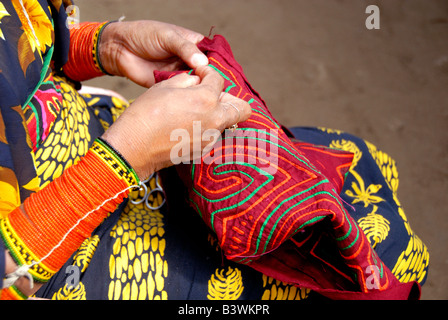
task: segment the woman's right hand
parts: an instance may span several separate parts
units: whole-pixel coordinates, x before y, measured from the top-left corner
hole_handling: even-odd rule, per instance
[[[251,109],[248,103],[229,94],[223,93],[224,80],[212,67],[205,66],[195,69],[195,75],[180,74],[154,85],[132,103],[131,105],[101,137],[114,147],[129,163],[133,167],[140,179],[146,179],[150,174],[173,164],[171,157],[171,150],[180,142],[171,140],[171,132],[181,129],[189,134],[189,139],[181,143],[189,143],[190,154],[186,156],[192,160],[198,158],[202,154],[193,154],[194,146],[201,145],[201,150],[210,144],[210,140],[203,141],[202,133],[213,128],[218,135],[233,124],[249,119],[251,113]],[[195,122],[200,124],[200,134],[193,134],[193,126]],[[237,108],[239,112],[234,108],[230,104]],[[185,155],[181,158],[185,160]]]

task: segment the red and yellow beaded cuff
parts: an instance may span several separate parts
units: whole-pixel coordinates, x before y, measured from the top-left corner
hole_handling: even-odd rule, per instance
[[[110,22],[104,22],[100,23],[96,22],[84,22],[75,26],[70,29],[70,44],[68,61],[63,68],[65,74],[71,79],[77,81],[83,81],[107,74],[107,73],[101,64],[99,57],[99,40],[104,29]]]
[[[75,165],[69,168],[58,178],[53,181],[40,191],[33,194],[23,202],[23,206],[16,208],[5,218],[0,220],[0,235],[15,262],[20,266],[29,266],[28,271],[36,282],[46,282],[57,272],[93,231],[127,196],[131,189],[138,187],[139,183],[138,176],[122,156],[103,140],[97,139],[84,157]]]

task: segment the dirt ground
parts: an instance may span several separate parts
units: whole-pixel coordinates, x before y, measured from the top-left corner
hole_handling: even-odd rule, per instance
[[[312,0],[129,0],[77,0],[81,21],[115,19],[125,16],[125,20],[150,19],[177,24],[207,35],[213,25],[215,34],[223,34],[230,43],[249,80],[266,101],[274,115],[280,122],[288,126],[323,126],[342,130],[359,136],[373,143],[397,160],[400,177],[399,197],[413,229],[427,245],[431,254],[428,280],[423,288],[422,299],[448,299],[448,230],[447,206],[448,174],[448,2],[444,0]],[[90,81],[88,84],[112,89],[131,99],[142,93],[143,89],[121,78],[109,77]],[[365,25],[367,5],[378,5],[380,12],[380,29],[368,30]]]

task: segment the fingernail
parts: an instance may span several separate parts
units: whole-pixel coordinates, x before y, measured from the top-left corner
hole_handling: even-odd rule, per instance
[[[205,66],[209,64],[208,58],[203,54],[195,53],[192,57],[192,63],[196,66]]]

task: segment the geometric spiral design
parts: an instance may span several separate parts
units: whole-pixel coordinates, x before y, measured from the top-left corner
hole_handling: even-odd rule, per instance
[[[347,292],[359,292],[384,291],[395,286],[398,282],[372,249],[363,232],[347,212],[338,193],[339,186],[334,177],[330,178],[319,169],[316,162],[311,162],[306,155],[317,151],[297,147],[274,118],[263,101],[248,83],[240,65],[235,61],[229,45],[222,36],[217,35],[212,39],[206,38],[197,46],[208,55],[210,64],[225,80],[224,91],[248,102],[252,108],[252,115],[233,132],[226,130],[210,152],[197,162],[177,166],[179,174],[188,188],[192,206],[216,235],[220,246],[227,259],[248,265],[261,272],[278,280],[332,295],[334,291]],[[322,150],[334,161],[327,163],[340,177],[348,169],[352,159],[339,157],[340,153],[331,154],[331,150]],[[314,229],[318,224],[327,226],[326,233],[296,242],[295,237]],[[326,257],[319,244],[326,240],[334,244],[332,256]],[[166,79],[177,73],[155,72],[156,82]],[[333,262],[335,257],[343,260]],[[410,289],[404,289],[405,296]]]

